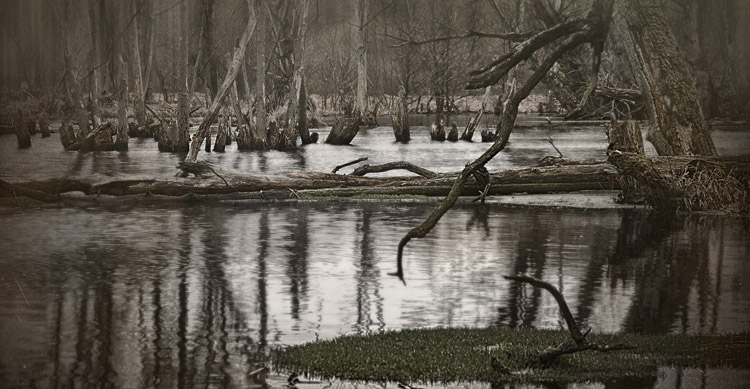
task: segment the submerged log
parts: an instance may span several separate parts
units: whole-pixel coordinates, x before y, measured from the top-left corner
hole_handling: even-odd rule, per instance
[[[330,132],[325,141],[326,144],[341,145],[348,145],[356,136],[359,130],[362,119],[362,116],[359,110],[355,110],[353,117],[348,119],[341,118],[337,118],[336,121],[332,127]]]

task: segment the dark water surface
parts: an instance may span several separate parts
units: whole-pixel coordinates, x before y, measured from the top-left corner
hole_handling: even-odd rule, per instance
[[[432,203],[337,202],[257,203],[233,207],[1,210],[2,253],[0,264],[0,382],[9,385],[114,385],[122,387],[204,385],[243,386],[246,375],[272,346],[329,338],[341,334],[427,326],[509,326],[558,327],[557,305],[547,293],[501,279],[501,275],[523,272],[546,280],[562,288],[577,319],[602,332],[623,331],[709,333],[741,332],[750,329],[750,269],[746,266],[750,250],[750,228],[743,219],[708,217],[674,221],[654,220],[640,211],[586,211],[463,205],[450,212],[428,238],[414,241],[406,251],[406,286],[385,273],[394,270],[397,240],[432,209]]]
[[[385,273],[394,271],[397,240],[431,212],[435,203],[411,202],[348,201],[344,202],[255,202],[232,206],[0,209],[0,387],[49,387],[248,387],[247,373],[266,360],[269,348],[347,334],[423,326],[523,326],[558,328],[558,307],[548,293],[501,279],[503,274],[526,273],[551,282],[563,291],[577,319],[599,332],[634,331],[653,333],[736,333],[750,330],[750,226],[747,219],[728,217],[656,218],[641,210],[593,211],[463,204],[450,211],[426,239],[412,241],[406,251],[406,286]],[[332,166],[367,155],[369,164],[403,159],[437,171],[456,171],[488,147],[480,143],[432,143],[420,128],[409,145],[394,144],[389,127],[363,131],[349,148],[315,144],[295,153],[239,153],[232,146],[226,154],[200,154],[224,169],[271,173],[295,170],[331,171]],[[152,140],[131,140],[129,153],[82,153],[62,151],[58,138],[34,138],[31,150],[16,150],[14,136],[0,136],[0,177],[17,181],[66,176],[173,176],[180,155],[158,153]],[[492,162],[491,168],[526,167],[545,155],[556,155],[548,138],[569,158],[603,158],[606,141],[601,127],[570,128],[525,128],[514,133],[507,149]],[[599,385],[684,387],[750,384],[748,371],[678,369],[662,368],[645,381]],[[747,132],[719,130],[712,133],[722,154],[737,154],[748,151]]]

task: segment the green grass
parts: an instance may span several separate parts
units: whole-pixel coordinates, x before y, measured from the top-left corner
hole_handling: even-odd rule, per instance
[[[544,368],[534,362],[539,351],[550,345],[568,341],[568,332],[545,330],[496,328],[478,329],[453,328],[415,329],[387,332],[365,336],[351,335],[279,349],[274,352],[273,360],[278,367],[324,378],[376,381],[433,382],[465,381],[510,382],[567,382],[600,381],[623,377],[654,377],[658,366],[714,367],[750,368],[750,334],[718,336],[613,334],[602,335],[592,334],[587,337],[592,342],[606,344],[628,344],[636,349],[605,353],[587,351],[560,357],[552,366]],[[492,369],[490,363],[491,356],[497,357],[511,370],[512,374],[503,374]]]

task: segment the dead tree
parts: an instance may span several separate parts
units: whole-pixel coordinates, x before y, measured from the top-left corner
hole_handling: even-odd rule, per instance
[[[456,142],[459,139],[457,126],[456,126],[455,122],[451,124],[451,127],[447,135],[447,140],[452,142]]]
[[[203,140],[207,135],[210,130],[210,126],[214,122],[223,101],[229,91],[230,87],[234,82],[239,72],[241,64],[244,60],[246,49],[251,36],[256,24],[257,20],[251,0],[248,0],[248,7],[249,11],[248,20],[244,31],[238,44],[234,51],[233,57],[226,75],[222,84],[210,107],[206,116],[200,125],[198,130],[194,136],[190,146],[190,151],[184,161],[193,162],[197,161],[197,157]]]
[[[430,134],[431,140],[442,141],[446,141],[446,134],[443,119],[439,119],[438,123],[433,123],[430,130]]]
[[[474,133],[479,124],[480,123],[485,111],[487,102],[490,92],[491,88],[487,87],[482,99],[482,103],[480,109],[474,117],[470,118],[468,123],[461,136],[460,139],[466,141],[471,141]],[[484,142],[485,136],[483,136],[482,141]]]
[[[633,347],[622,344],[612,345],[605,345],[589,342],[586,338],[591,329],[587,330],[584,334],[576,322],[561,292],[552,285],[544,281],[524,275],[518,275],[514,276],[502,276],[507,280],[527,283],[533,286],[547,290],[555,299],[560,309],[560,312],[564,319],[568,330],[571,336],[571,340],[558,345],[552,345],[543,350],[537,357],[539,363],[543,366],[549,366],[560,356],[588,350],[604,352],[633,349]]]
[[[455,180],[450,192],[423,223],[409,231],[399,242],[397,256],[397,271],[391,274],[404,281],[403,264],[403,249],[412,238],[421,238],[427,235],[443,216],[453,205],[461,194],[464,185],[472,174],[487,163],[498,153],[505,148],[518,113],[518,105],[544,77],[551,68],[563,55],[582,44],[598,42],[608,33],[614,0],[595,0],[586,18],[569,20],[534,34],[505,55],[486,66],[471,73],[471,77],[467,84],[468,89],[485,88],[496,83],[518,64],[529,58],[538,50],[554,43],[554,48],[540,63],[524,84],[513,93],[503,114],[497,138],[487,151],[466,166]]]
[[[405,88],[402,85],[399,91],[399,100],[396,112],[392,117],[392,124],[395,138],[397,142],[407,143],[410,139],[410,132],[408,111]]]

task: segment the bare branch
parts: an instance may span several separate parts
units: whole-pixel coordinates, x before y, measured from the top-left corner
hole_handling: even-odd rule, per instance
[[[422,45],[437,42],[477,37],[480,38],[490,38],[507,40],[512,41],[520,41],[529,38],[533,34],[532,32],[518,33],[490,33],[471,30],[468,30],[462,34],[438,37],[422,40],[405,40],[402,38],[390,35],[385,35],[387,36],[402,41],[402,43],[391,45],[391,47],[396,48],[402,47],[408,45]]]
[[[565,53],[590,39],[590,31],[582,31],[572,35],[553,51],[540,65],[524,85],[513,94],[509,100],[508,105],[503,115],[502,122],[496,141],[479,157],[464,168],[453,184],[449,193],[423,223],[409,231],[399,242],[397,257],[397,271],[390,274],[397,276],[404,283],[403,263],[403,251],[406,245],[413,238],[422,238],[426,236],[448,210],[454,205],[462,191],[464,185],[473,172],[482,167],[503,149],[506,145],[518,113],[518,106],[523,99],[527,97],[536,85],[542,80],[549,70]]]
[[[369,173],[375,173],[401,169],[406,170],[427,178],[433,178],[437,176],[437,173],[431,171],[420,167],[405,161],[399,161],[397,162],[391,162],[379,165],[364,165],[354,170],[350,175],[357,176],[363,176]]]

